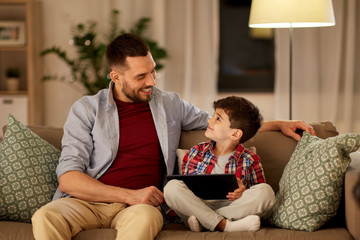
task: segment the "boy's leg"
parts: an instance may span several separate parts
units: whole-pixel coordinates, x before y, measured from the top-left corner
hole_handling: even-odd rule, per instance
[[[137,204],[126,208],[117,214],[112,221],[111,228],[115,228],[117,231],[117,236],[116,240],[122,240],[120,239],[129,240],[127,239],[136,240],[145,240],[147,239],[152,240],[159,233],[163,226],[163,217],[159,209],[147,204]]]
[[[220,214],[217,213],[208,206],[205,201],[199,198],[190,190],[188,188],[182,181],[176,180],[172,180],[167,183],[164,189],[164,194],[166,203],[176,212],[177,212],[179,216],[183,218],[185,223],[189,217],[193,215],[198,219],[202,226],[212,231],[213,231],[217,225],[223,218]]]
[[[117,212],[113,212],[113,208],[111,204],[101,203],[92,203],[74,198],[62,198],[49,203],[36,211],[32,218],[33,231],[34,237],[37,240],[61,239],[68,240],[83,230],[89,229],[93,229],[110,226],[110,222]],[[125,208],[126,204],[117,204],[118,212]]]
[[[252,186],[250,189],[245,190],[243,194],[240,198],[236,200],[231,202],[228,206],[221,207],[216,210],[217,213],[223,216],[228,219],[234,220],[238,220],[250,215],[257,215],[259,216],[266,211],[272,207],[275,202],[275,195],[270,185],[263,183]]]

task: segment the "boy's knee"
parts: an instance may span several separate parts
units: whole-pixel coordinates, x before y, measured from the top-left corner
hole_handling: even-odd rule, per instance
[[[174,180],[169,181],[165,186],[164,189],[164,194],[165,200],[168,200],[172,198],[172,197],[178,193],[178,189],[182,188],[185,184],[182,181],[174,179]]]
[[[264,184],[260,184],[261,189],[266,198],[270,200],[275,200],[275,194],[272,188],[269,184],[263,183]]]
[[[275,202],[276,201],[275,194],[272,188],[269,184],[263,183],[262,183],[258,185],[259,191],[261,191],[261,198],[267,206],[267,209],[271,207]]]

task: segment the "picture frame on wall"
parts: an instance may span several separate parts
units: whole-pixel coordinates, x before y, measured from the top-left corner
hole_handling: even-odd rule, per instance
[[[25,45],[26,41],[25,40],[25,22],[21,21],[0,21],[0,46],[19,45]]]

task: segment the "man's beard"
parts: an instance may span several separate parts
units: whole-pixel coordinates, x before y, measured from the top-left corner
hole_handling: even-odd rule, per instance
[[[122,89],[123,94],[129,99],[130,99],[134,102],[148,102],[151,100],[152,96],[153,87],[147,87],[141,88],[144,89],[150,89],[151,93],[148,95],[143,95],[144,97],[142,98],[139,92],[141,89],[137,91],[135,90],[130,90],[130,89],[125,81],[123,88]]]

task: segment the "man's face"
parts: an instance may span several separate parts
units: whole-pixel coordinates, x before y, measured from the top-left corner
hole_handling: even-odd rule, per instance
[[[155,84],[156,73],[155,68],[156,65],[154,61],[150,52],[144,57],[127,57],[126,61],[127,67],[124,69],[117,69],[113,70],[110,74],[112,80],[115,84],[114,93],[115,98],[125,102],[147,102],[151,100],[152,94],[152,89]]]

